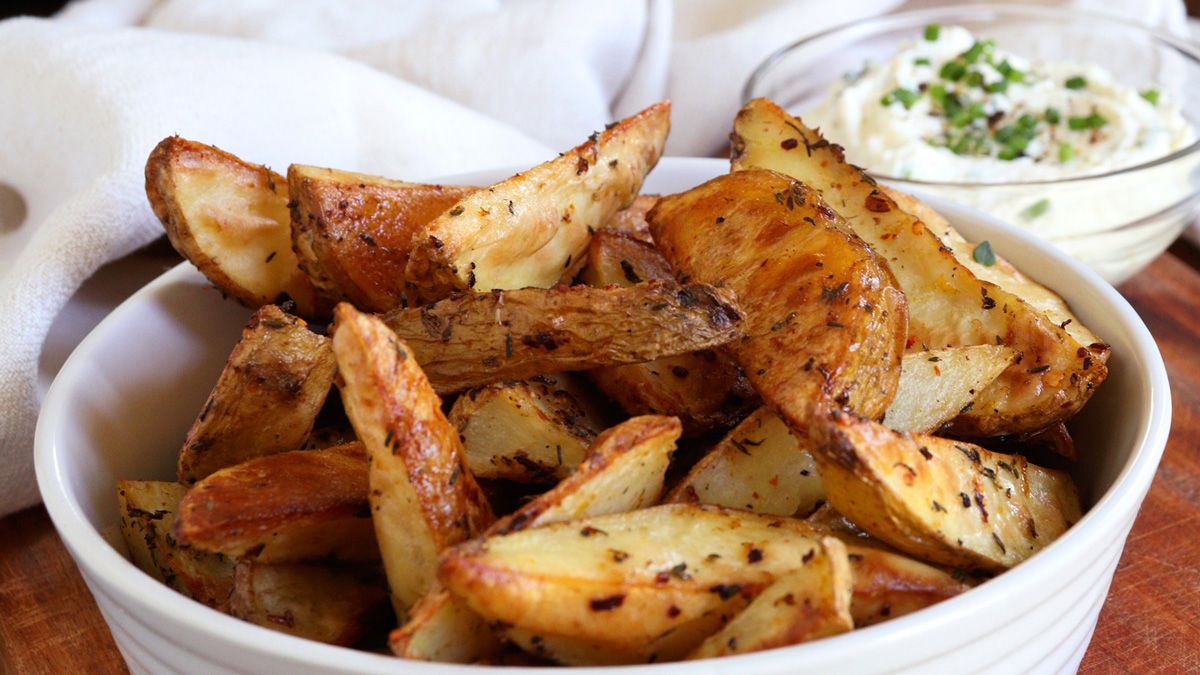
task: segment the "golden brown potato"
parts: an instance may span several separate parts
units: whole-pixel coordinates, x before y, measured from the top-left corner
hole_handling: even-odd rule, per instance
[[[703,457],[673,489],[664,501],[671,503],[701,503],[747,510],[761,514],[788,516],[809,514],[825,499],[825,492],[814,460],[775,412],[764,406],[754,412],[733,429]]]
[[[408,183],[374,176],[303,165],[291,165],[288,170],[293,241],[300,267],[328,297],[345,298],[361,310],[378,312],[409,305],[403,276],[414,233],[479,188]]]
[[[458,435],[442,413],[441,404],[409,348],[376,317],[361,313],[343,302],[335,308],[333,348],[339,370],[343,403],[355,430],[370,455],[369,480],[372,517],[395,608],[399,617],[432,587],[436,574],[438,554],[442,549],[479,534],[492,521],[491,509],[465,462],[464,453]]]
[[[741,315],[729,292],[701,284],[679,285],[673,282],[656,280],[625,288],[559,287],[551,289],[527,289],[458,296],[418,309],[397,309],[385,315],[384,322],[408,344],[438,393],[450,393],[501,380],[523,380],[545,373],[588,369],[604,365],[641,362],[716,346],[738,337]]]
[[[896,395],[884,418],[884,423],[891,428],[901,431],[931,433],[975,405],[975,400],[1016,358],[1015,352],[1008,347],[993,345],[976,345],[908,353],[902,359],[902,371]]]
[[[635,200],[645,175],[657,164],[669,127],[670,102],[661,102],[598,133],[578,147],[554,159],[470,195],[416,232],[406,275],[424,302],[436,301],[455,291],[548,287],[557,283],[563,272],[584,255],[590,235]]]
[[[759,398],[733,360],[721,352],[706,350],[699,352],[668,357],[645,363],[597,368],[589,373],[598,388],[617,403],[630,415],[655,414],[672,415],[680,418],[686,435],[694,436],[729,427],[758,406]],[[670,266],[650,241],[639,240],[633,233],[608,229],[600,231],[592,238],[582,279],[591,286],[630,285],[653,279],[669,279],[673,276]]]
[[[805,428],[808,402],[822,397],[872,418],[882,415],[893,398],[899,376],[906,329],[905,301],[885,263],[862,241],[846,232],[844,223],[815,191],[783,175],[768,171],[743,171],[716,178],[685,193],[663,197],[648,216],[655,241],[675,269],[692,280],[733,289],[746,316],[743,329],[748,337],[725,346],[761,395],[790,425]]]
[[[230,609],[233,616],[279,632],[335,645],[353,646],[372,633],[389,616],[387,586],[376,565],[333,566],[312,563],[266,564],[243,560],[236,565]]]
[[[234,562],[227,557],[180,546],[172,535],[180,503],[188,487],[170,482],[120,480],[117,489],[121,532],[133,563],[147,574],[188,597],[222,611],[228,611],[234,573]]]
[[[601,228],[600,232],[617,232],[629,235],[648,243],[653,242],[646,219],[647,214],[657,202],[660,195],[643,195],[638,196],[630,206],[618,212]]]
[[[651,506],[661,495],[663,479],[680,432],[679,421],[672,418],[645,416],[631,419],[600,434],[590,448],[587,461],[551,490],[539,496],[514,513],[494,523],[487,534],[495,535],[577,518],[625,512]],[[477,660],[493,652],[499,646],[485,620],[443,588],[437,588],[416,604],[408,622],[392,634],[389,641],[394,654],[402,657],[463,663]],[[562,641],[553,653],[566,652],[575,648],[571,641]],[[521,643],[525,636],[504,634],[506,638]]]
[[[379,552],[367,502],[368,474],[365,451],[359,442],[326,450],[295,451],[258,458],[217,471],[195,484],[181,502],[175,532],[179,544],[205,551],[267,563],[291,562],[331,558],[350,561],[378,560]]]
[[[965,442],[894,431],[876,423],[835,411],[812,429],[818,443],[814,451],[829,502],[858,526],[904,552],[930,562],[986,571],[1001,571],[1018,564],[1054,540],[1082,516],[1075,486],[1067,474],[1033,465],[1020,456],[996,454]]]
[[[690,660],[746,653],[801,643],[850,631],[855,627],[850,612],[853,581],[845,545],[835,537],[823,537],[816,555],[804,558],[801,568],[780,575],[724,628],[705,639],[701,645],[687,656]]]
[[[849,559],[854,585],[850,609],[856,627],[873,625],[914,612],[970,590],[967,584],[944,571],[894,552],[874,548],[871,542],[856,538],[851,539]],[[839,535],[844,541],[846,535]]]
[[[546,483],[566,477],[583,461],[588,447],[603,427],[602,420],[592,413],[582,398],[584,394],[564,374],[543,376],[520,382],[499,382],[469,391],[458,397],[450,411],[448,420],[458,430],[470,469],[477,478],[499,478],[525,483]]]
[[[920,220],[902,210],[868,175],[844,161],[842,150],[768,100],[758,98],[746,104],[735,120],[733,139],[733,169],[774,169],[794,177],[824,194],[846,220],[846,224],[885,258],[909,301],[909,340],[920,349],[987,344],[1011,346],[1021,357],[977,397],[976,404],[952,423],[955,434],[983,436],[1036,430],[1072,416],[1084,405],[1107,372],[1104,363],[1109,348],[1102,344],[1084,344],[1018,296],[993,283],[979,279]]]
[[[820,546],[813,530],[802,522],[694,505],[672,504],[626,513],[574,520],[474,540],[448,550],[443,556],[438,578],[489,621],[501,621],[539,637],[564,637],[588,643],[609,653],[609,661],[642,662],[655,652],[647,650],[663,633],[721,609],[738,594],[752,597],[781,573],[798,568],[803,557]]]
[[[327,339],[308,330],[304,321],[285,313],[273,304],[259,309],[250,320],[207,401],[189,431],[178,459],[178,480],[190,484],[218,470],[257,457],[299,449],[305,442],[332,386],[335,364]]]
[[[150,154],[145,169],[146,195],[174,248],[197,267],[222,292],[252,309],[288,299],[295,301],[298,313],[307,317],[320,316],[330,307],[298,266],[291,242],[291,227],[288,212],[288,186],[283,177],[260,165],[251,164],[216,148],[172,135],[160,142]]]

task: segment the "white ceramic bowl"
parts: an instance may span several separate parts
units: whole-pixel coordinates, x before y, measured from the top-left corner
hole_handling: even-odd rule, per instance
[[[292,675],[335,671],[445,673],[479,669],[405,661],[301,640],[236,620],[181,596],[141,572],[126,560],[116,530],[115,482],[120,478],[172,479],[177,451],[188,427],[212,387],[250,312],[220,298],[192,266],[184,264],[163,275],[122,304],[83,341],[61,370],[44,403],[35,444],[38,481],[50,515],[80,569],[132,671],[150,673],[286,672]],[[1113,345],[1109,378],[1074,424],[1081,459],[1076,477],[1089,512],[1075,527],[1033,559],[961,596],[909,616],[814,643],[714,661],[628,668],[659,673],[747,673],[944,671],[1073,672],[1084,653],[1129,530],[1157,466],[1169,432],[1170,404],[1166,373],[1157,346],[1133,309],[1096,275],[1036,238],[978,214],[936,200],[932,202],[970,238],[990,240],[997,251],[1040,280],[1061,292],[1084,322]],[[664,159],[646,184],[647,192],[678,192],[727,171],[727,164],[717,159]],[[502,170],[457,177],[466,184],[485,184],[508,174]]]

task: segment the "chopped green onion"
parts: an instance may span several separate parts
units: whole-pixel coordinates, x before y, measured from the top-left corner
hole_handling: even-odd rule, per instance
[[[962,57],[967,63],[972,64],[976,63],[985,50],[985,43],[977,40],[967,51],[962,54]]]
[[[1092,113],[1091,115],[1085,116],[1072,116],[1068,118],[1068,125],[1070,129],[1075,130],[1099,129],[1107,124],[1107,120],[1102,116],[1097,113]]]
[[[1058,149],[1058,160],[1063,163],[1065,163],[1071,160],[1073,156],[1073,147],[1067,143],[1062,143]]]
[[[896,100],[900,102],[904,107],[905,109],[909,109],[920,99],[920,94],[916,92],[902,88],[896,88],[892,93]]]
[[[1157,106],[1159,100],[1160,92],[1155,89],[1149,89],[1140,93],[1141,97],[1148,101],[1152,105]]]
[[[930,65],[931,63],[930,59],[923,57],[914,60],[914,65]]]
[[[924,31],[924,38],[928,41],[937,41],[940,34],[940,24],[932,23],[925,26]]]
[[[1065,81],[1065,86],[1069,89],[1075,90],[1084,89],[1087,85],[1087,80],[1081,76],[1074,76]]]
[[[984,83],[982,72],[972,71],[967,74],[965,82],[968,87],[982,87]]]
[[[999,159],[1007,161],[1011,161],[1016,159],[1020,156],[1020,152],[1011,148],[1004,148],[998,152],[997,157]]]
[[[953,81],[959,81],[966,73],[966,68],[960,61],[948,61],[941,69],[939,74],[942,79]]]
[[[1060,122],[1061,118],[1059,111],[1053,107],[1049,107],[1045,111],[1044,118],[1046,122],[1052,125],[1058,124]]]
[[[945,87],[940,84],[935,84],[929,87],[928,92],[931,99],[940,106],[942,106],[947,95]]]
[[[1029,206],[1020,212],[1021,218],[1027,221],[1033,220],[1045,214],[1050,209],[1050,200],[1043,198]]]
[[[975,262],[988,267],[992,266],[996,263],[996,258],[989,241],[986,240],[979,243],[974,249],[972,255]]]
[[[1027,113],[1021,115],[1018,120],[1018,125],[1027,129],[1032,129],[1036,127],[1038,122],[1036,117]]]
[[[1015,69],[1006,59],[997,66],[997,70],[1004,76],[1005,80],[1013,82],[1022,82],[1024,78],[1024,73]]]
[[[999,80],[999,81],[985,85],[985,91],[992,93],[1003,93],[1007,90],[1008,84],[1008,80]]]

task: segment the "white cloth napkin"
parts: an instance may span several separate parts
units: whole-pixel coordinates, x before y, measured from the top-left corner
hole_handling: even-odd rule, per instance
[[[214,144],[249,159],[281,168],[294,161],[416,179],[498,165],[532,164],[575,144],[592,130],[664,97],[675,101],[668,153],[711,155],[723,147],[743,83],[754,66],[773,50],[821,29],[898,8],[902,0],[755,0],[616,0],[585,4],[566,0],[412,0],[404,3],[361,0],[84,0],[72,4],[54,20],[8,20],[0,27],[0,234],[0,391],[0,516],[37,501],[30,453],[37,409],[45,388],[38,378],[38,362],[51,326],[82,283],[100,267],[162,235],[143,194],[142,165],[153,144],[172,132]],[[1062,0],[1062,4],[1086,4],[1160,25],[1183,24],[1180,0]],[[19,226],[4,222],[4,214],[15,211],[13,191],[23,200],[25,215]]]

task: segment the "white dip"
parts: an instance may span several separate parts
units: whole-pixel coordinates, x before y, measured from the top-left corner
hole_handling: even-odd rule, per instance
[[[1196,189],[1188,174],[1195,162],[1089,181],[1040,185],[1010,185],[1102,174],[1164,157],[1195,142],[1196,131],[1169,97],[1148,83],[1142,91],[1118,82],[1109,72],[1095,65],[1030,62],[954,26],[930,26],[885,63],[873,64],[834,83],[824,101],[802,115],[808,124],[819,126],[825,137],[844,146],[848,159],[882,178],[966,184],[1009,183],[1003,186],[953,188],[901,183],[900,188],[937,193],[1012,223],[1029,227],[1094,267],[1113,282],[1119,281],[1156,255],[1180,230],[1179,218],[1162,220],[1161,227],[1140,229],[1140,238],[1116,237],[1115,229],[1175,205]],[[1116,190],[1139,198],[1111,200]]]

